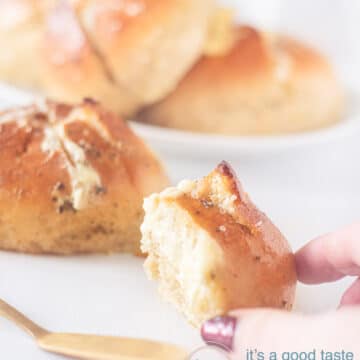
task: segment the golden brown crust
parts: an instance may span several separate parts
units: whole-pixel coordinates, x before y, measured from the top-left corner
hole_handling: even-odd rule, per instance
[[[68,254],[82,252],[110,252],[124,250],[138,252],[139,228],[142,218],[141,204],[144,196],[165,186],[167,179],[158,161],[141,140],[137,138],[121,119],[105,111],[96,103],[87,99],[83,104],[74,107],[51,102],[8,111],[0,114],[0,209],[0,248],[4,249],[37,253],[51,253]]]
[[[263,33],[251,27],[244,26],[234,29],[234,45],[227,54],[216,56],[204,56],[180,83],[175,91],[164,100],[140,113],[139,120],[163,126],[201,132],[229,134],[271,134],[310,130],[329,125],[339,120],[343,109],[343,94],[332,68],[328,61],[315,50],[289,37]],[[182,112],[186,107],[186,116]]]
[[[46,72],[45,78],[47,89],[55,99],[73,101],[85,96],[93,96],[113,110],[124,115],[129,115],[143,106],[158,100],[172,90],[179,80],[200,56],[212,7],[212,0],[200,0],[195,2],[191,0],[158,1],[154,0],[112,0],[105,2],[89,0],[79,0],[75,1],[62,1],[49,16],[47,23],[46,38],[44,42],[45,55],[44,64]]]
[[[287,241],[281,233],[263,213],[259,211],[244,192],[235,174],[228,163],[222,162],[215,170],[202,181],[206,182],[202,186],[209,190],[202,190],[202,194],[195,198],[187,195],[177,198],[176,202],[190,214],[194,222],[209,233],[222,249],[223,258],[222,267],[212,268],[209,281],[216,282],[216,286],[223,289],[223,306],[224,312],[242,307],[276,307],[290,310],[293,306],[295,291],[296,277],[294,257]],[[224,191],[235,196],[234,201],[234,211],[230,214],[220,210],[213,202],[210,196],[211,192],[210,185],[216,175],[220,175],[224,184]]]

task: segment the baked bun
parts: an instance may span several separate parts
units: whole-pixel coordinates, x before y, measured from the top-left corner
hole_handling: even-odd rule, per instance
[[[162,168],[154,155],[120,118],[104,110],[90,99],[76,106],[50,102],[7,111],[0,114],[0,249],[34,253],[45,253],[64,254],[125,251],[139,252],[140,227],[143,217],[142,205],[143,197],[166,186],[167,178]]]
[[[306,131],[328,126],[340,120],[344,107],[343,91],[336,78],[333,69],[326,59],[315,50],[300,42],[285,36],[266,34],[248,26],[244,26],[233,29],[233,43],[225,54],[203,57],[180,83],[175,91],[165,99],[141,112],[138,117],[143,122],[167,127],[199,132],[233,135],[276,134]]]
[[[150,104],[160,99],[173,90],[180,79],[197,61],[202,52],[213,7],[213,0],[110,0],[101,2],[97,0],[61,1],[48,17],[44,47],[44,74],[47,92],[54,98],[63,101],[76,101],[85,96],[92,96],[98,99],[109,108],[123,115],[130,115],[144,105]]]
[[[265,215],[259,211],[244,192],[235,175],[227,163],[223,162],[211,173],[201,180],[181,182],[176,188],[170,188],[159,194],[152,195],[144,200],[145,217],[141,228],[142,234],[141,249],[148,256],[144,265],[149,278],[158,280],[163,297],[173,303],[186,317],[190,323],[198,326],[204,321],[214,316],[225,313],[233,309],[245,307],[270,307],[291,309],[294,301],[296,276],[293,254],[286,239]]]
[[[44,17],[47,10],[54,4],[56,0],[1,0],[0,17],[0,42],[2,49],[0,53],[0,79],[16,85],[25,86],[31,88],[37,88],[41,86],[41,67],[40,45],[42,40]]]

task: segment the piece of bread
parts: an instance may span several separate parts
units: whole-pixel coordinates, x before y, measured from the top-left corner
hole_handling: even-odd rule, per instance
[[[142,233],[141,248],[147,255],[145,270],[150,278],[158,280],[160,291],[164,298],[174,304],[186,317],[189,322],[198,327],[205,320],[233,309],[244,307],[271,307],[291,309],[293,304],[296,284],[296,274],[293,254],[287,241],[266,215],[257,209],[243,190],[230,166],[224,162],[202,180],[181,182],[176,188],[169,188],[159,194],[154,194],[144,200],[145,217],[141,229]]]
[[[328,126],[340,120],[344,109],[344,100],[343,91],[328,60],[315,50],[300,42],[282,35],[267,34],[247,26],[233,28],[233,42],[228,51],[217,56],[204,56],[180,83],[175,91],[163,100],[141,112],[138,117],[140,121],[160,126],[198,132],[235,135],[275,134],[307,131]]]
[[[143,217],[142,202],[144,197],[167,186],[167,177],[155,156],[147,147],[128,127],[120,118],[102,109],[98,104],[89,99],[76,106],[50,102],[7,111],[0,114],[0,249],[34,253],[46,253],[63,254],[128,251],[133,253],[139,252],[140,227]]]
[[[37,88],[41,87],[41,73],[42,69],[41,62],[40,45],[43,37],[44,21],[44,17],[47,11],[52,7],[56,0],[1,0],[0,13],[0,43],[2,49],[0,53],[0,79],[13,84],[30,88]]]
[[[144,106],[160,99],[173,90],[179,81],[201,56],[213,7],[213,0],[110,0],[101,2],[97,0],[61,1],[48,17],[44,47],[44,74],[46,90],[53,98],[63,101],[76,101],[85,96],[95,97],[110,109],[128,116]]]

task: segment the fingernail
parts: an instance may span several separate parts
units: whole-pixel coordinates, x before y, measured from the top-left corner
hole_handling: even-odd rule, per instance
[[[201,329],[201,335],[204,341],[209,344],[220,347],[228,351],[233,351],[233,342],[236,328],[237,324],[237,320],[235,317],[227,316],[219,316],[205,322]]]

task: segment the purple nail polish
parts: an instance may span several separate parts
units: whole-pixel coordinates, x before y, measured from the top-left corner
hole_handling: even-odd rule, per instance
[[[220,347],[228,351],[233,351],[233,341],[235,333],[237,323],[237,319],[233,317],[229,316],[219,316],[205,322],[201,329],[201,335],[204,341],[209,344]]]

